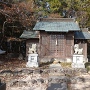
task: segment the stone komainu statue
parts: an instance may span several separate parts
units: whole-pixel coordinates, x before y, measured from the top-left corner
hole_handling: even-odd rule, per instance
[[[31,49],[29,46],[29,51],[28,52],[29,54],[36,53],[37,53],[36,50],[36,44],[32,44],[32,45]]]
[[[82,54],[83,52],[82,53],[83,49],[84,48],[79,49],[79,44],[75,44],[74,47],[74,54]]]

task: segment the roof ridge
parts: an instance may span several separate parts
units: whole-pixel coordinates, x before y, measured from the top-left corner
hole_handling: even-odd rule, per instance
[[[73,18],[44,18],[40,20],[43,21],[66,21],[64,22],[69,21],[70,22],[71,21],[75,21],[75,19]]]

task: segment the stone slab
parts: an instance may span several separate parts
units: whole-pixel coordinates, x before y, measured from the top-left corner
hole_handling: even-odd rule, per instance
[[[26,64],[26,67],[38,67],[38,62],[29,62],[29,60]]]
[[[50,64],[49,68],[51,69],[56,68],[62,68],[61,64],[57,63],[59,64]]]
[[[67,86],[66,83],[53,83],[45,90],[67,90]]]

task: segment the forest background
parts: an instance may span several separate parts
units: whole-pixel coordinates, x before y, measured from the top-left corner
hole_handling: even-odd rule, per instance
[[[88,28],[89,32],[90,30],[90,0],[0,0],[0,49],[4,50],[8,53],[20,53],[25,54],[25,40],[23,40],[19,38],[21,34],[22,34],[24,30],[32,30],[37,20],[40,20],[42,18],[74,18],[78,23],[81,28]],[[90,46],[90,42],[88,39],[88,46],[89,48]],[[88,47],[88,51],[90,51],[90,50]]]

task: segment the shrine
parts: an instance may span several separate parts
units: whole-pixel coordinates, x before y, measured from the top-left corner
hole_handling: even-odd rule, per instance
[[[36,44],[36,51],[38,55],[39,60],[43,62],[47,60],[51,60],[53,58],[57,59],[62,62],[73,62],[73,58],[75,61],[75,55],[80,55],[84,57],[80,57],[84,59],[82,60],[86,62],[88,61],[87,56],[87,40],[90,39],[90,33],[89,33],[87,28],[81,29],[83,28],[80,28],[78,23],[74,20],[76,19],[70,18],[44,18],[46,19],[41,19],[41,20],[36,22],[36,24],[33,29],[34,30],[28,31],[25,30],[20,37],[21,38],[25,38],[26,40],[26,55],[28,54],[29,48],[33,45],[31,44]]]

